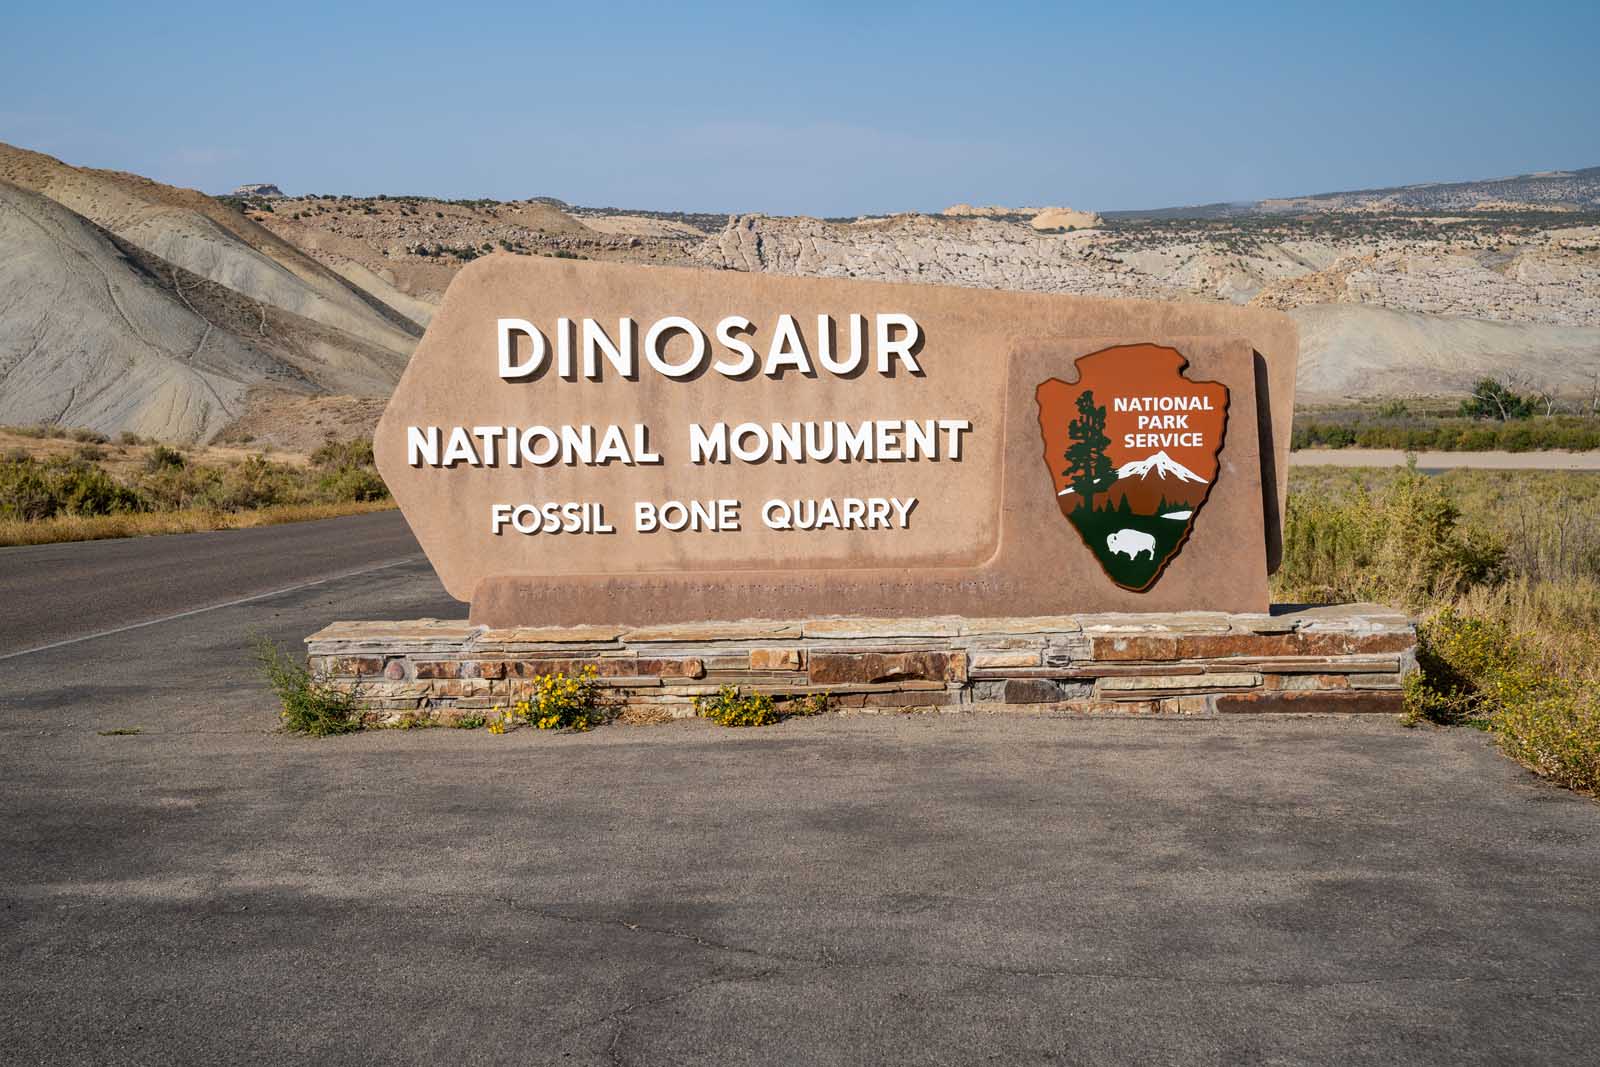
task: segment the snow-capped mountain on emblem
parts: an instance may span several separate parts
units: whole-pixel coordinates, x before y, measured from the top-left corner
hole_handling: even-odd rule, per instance
[[[1143,460],[1130,462],[1118,467],[1116,480],[1100,492],[1109,494],[1102,502],[1110,506],[1118,506],[1123,498],[1128,498],[1131,511],[1143,513],[1154,511],[1166,512],[1178,508],[1192,508],[1202,501],[1209,490],[1209,482],[1161,451]],[[1071,485],[1059,492],[1057,496],[1066,496],[1075,492]]]
[[[1037,388],[1040,426],[1059,509],[1116,584],[1138,592],[1151,588],[1185,544],[1215,480],[1227,417],[1228,389],[1219,382],[1193,382],[1181,373],[1188,362],[1176,349],[1147,344],[1120,346],[1077,359],[1077,383],[1052,378]]]
[[[1164,451],[1160,451],[1144,460],[1127,463],[1117,470],[1118,480],[1134,477],[1145,479],[1153,472],[1157,478],[1164,479],[1170,476],[1180,481],[1208,484],[1206,479],[1201,477],[1173,459]]]

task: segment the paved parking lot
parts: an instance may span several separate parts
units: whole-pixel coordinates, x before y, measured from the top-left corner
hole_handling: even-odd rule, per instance
[[[1472,731],[1407,731],[1386,720],[1340,718],[1170,723],[956,716],[826,719],[739,733],[699,724],[603,729],[585,736],[447,731],[386,732],[318,742],[281,736],[245,651],[252,630],[289,643],[333,618],[460,614],[418,561],[0,662],[0,1059],[7,1062],[924,1063],[1586,1062],[1600,1041],[1600,806],[1532,780]]]

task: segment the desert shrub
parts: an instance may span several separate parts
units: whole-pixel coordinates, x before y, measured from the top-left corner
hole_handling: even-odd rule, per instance
[[[260,456],[253,456],[228,468],[212,481],[203,498],[208,505],[226,511],[239,511],[268,507],[288,501],[293,492],[291,475],[286,468],[270,463]]]
[[[1496,617],[1465,614],[1446,607],[1419,628],[1418,671],[1408,677],[1405,693],[1408,719],[1450,725],[1473,725],[1492,730],[1501,750],[1536,773],[1566,787],[1590,793],[1600,792],[1600,690],[1596,689],[1591,643],[1588,669],[1574,673],[1532,635],[1518,631]]]
[[[329,441],[320,446],[311,454],[310,459],[313,466],[325,469],[341,469],[364,466],[369,467],[374,464],[374,450],[372,441],[368,439],[354,439],[343,441]]]
[[[138,493],[114,480],[99,467],[72,464],[58,468],[54,476],[54,488],[59,512],[81,516],[105,515],[146,510],[147,504]]]
[[[87,444],[108,444],[110,439],[101,432],[82,427],[63,426],[51,424],[35,424],[24,426],[6,426],[0,428],[15,435],[38,439],[50,439],[69,440]]]
[[[137,492],[118,483],[98,467],[79,462],[41,463],[27,456],[0,464],[0,518],[24,521],[40,521],[59,514],[89,516],[146,510],[146,502]]]
[[[156,444],[146,456],[145,465],[145,470],[150,473],[155,473],[173,469],[183,469],[186,465],[186,460],[182,453],[163,444]]]
[[[158,510],[173,511],[204,506],[213,496],[221,480],[221,473],[215,468],[184,463],[182,455],[178,455],[179,463],[154,465],[147,460],[146,473],[138,479],[137,488]]]
[[[318,489],[324,498],[332,502],[361,502],[383,500],[389,498],[389,490],[377,472],[370,468],[347,468],[323,475],[318,482]]]
[[[1413,721],[1425,720],[1444,725],[1474,724],[1488,726],[1495,708],[1494,697],[1507,698],[1526,691],[1533,681],[1523,668],[1524,660],[1506,627],[1488,618],[1464,616],[1448,607],[1418,629],[1418,671],[1406,679],[1407,716]],[[1493,693],[1479,687],[1482,681]]]
[[[364,439],[343,441],[330,441],[319,447],[311,456],[312,465],[321,472],[316,489],[323,499],[333,502],[363,502],[387,499],[390,493],[375,468],[372,441]]]
[[[1291,494],[1288,502],[1283,561],[1277,580],[1278,593],[1296,600],[1337,601],[1379,600],[1415,609],[1462,593],[1475,585],[1495,580],[1505,569],[1506,546],[1483,528],[1462,524],[1460,510],[1439,482],[1411,469],[1375,491],[1353,482],[1345,494]]]
[[[345,690],[335,687],[326,676],[312,672],[305,664],[282,649],[274,642],[263,636],[254,641],[254,658],[281,705],[280,716],[286,730],[315,737],[322,737],[353,732],[362,729],[358,690]]]
[[[1350,472],[1341,486],[1325,473],[1296,472],[1290,502],[1283,567],[1274,583],[1278,596],[1290,599],[1379,599],[1424,613],[1417,652],[1418,669],[1406,681],[1407,720],[1491,730],[1502,751],[1553,782],[1588,792],[1600,791],[1600,484],[1592,476],[1533,472],[1456,471],[1433,479],[1409,470]]]
[[[25,521],[36,521],[52,517],[59,509],[59,504],[50,481],[40,465],[27,456],[21,460],[9,459],[0,466],[0,517]]]
[[[1523,416],[1509,421],[1487,421],[1465,418],[1432,418],[1410,415],[1384,416],[1388,408],[1380,408],[1377,422],[1363,415],[1342,420],[1298,419],[1290,437],[1292,449],[1353,447],[1415,451],[1479,451],[1500,450],[1520,452],[1550,449],[1582,450],[1600,449],[1600,420],[1568,415],[1546,416]]]

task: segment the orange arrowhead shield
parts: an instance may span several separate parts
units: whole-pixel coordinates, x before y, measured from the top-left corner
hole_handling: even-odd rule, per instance
[[[1073,384],[1052,378],[1037,386],[1036,397],[1046,463],[1060,513],[1075,528],[1106,574],[1121,588],[1141,592],[1153,587],[1170,561],[1181,552],[1220,472],[1218,460],[1227,424],[1229,391],[1223,383],[1190,380],[1183,373],[1189,362],[1176,348],[1134,343],[1102,350],[1077,359],[1078,380]]]

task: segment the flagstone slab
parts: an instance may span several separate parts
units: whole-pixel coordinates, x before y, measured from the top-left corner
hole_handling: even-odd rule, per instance
[[[331,684],[357,693],[375,722],[451,717],[532,697],[542,676],[580,677],[592,667],[597,691],[630,722],[658,721],[693,713],[693,703],[728,687],[785,701],[826,696],[829,707],[847,714],[915,710],[1209,716],[1218,714],[1396,712],[1403,702],[1404,678],[1415,666],[1415,626],[1400,613],[1363,606],[1274,611],[1266,633],[1249,630],[1264,617],[1220,614],[1168,616],[1047,616],[1040,623],[1004,616],[1005,649],[973,647],[973,622],[941,616],[922,628],[865,620],[732,621],[661,627],[543,628],[536,641],[506,640],[470,625],[433,620],[334,623],[307,639],[310,666]],[[570,640],[587,632],[594,640],[587,645]],[[1063,654],[1062,641],[1071,642],[1076,656]]]

